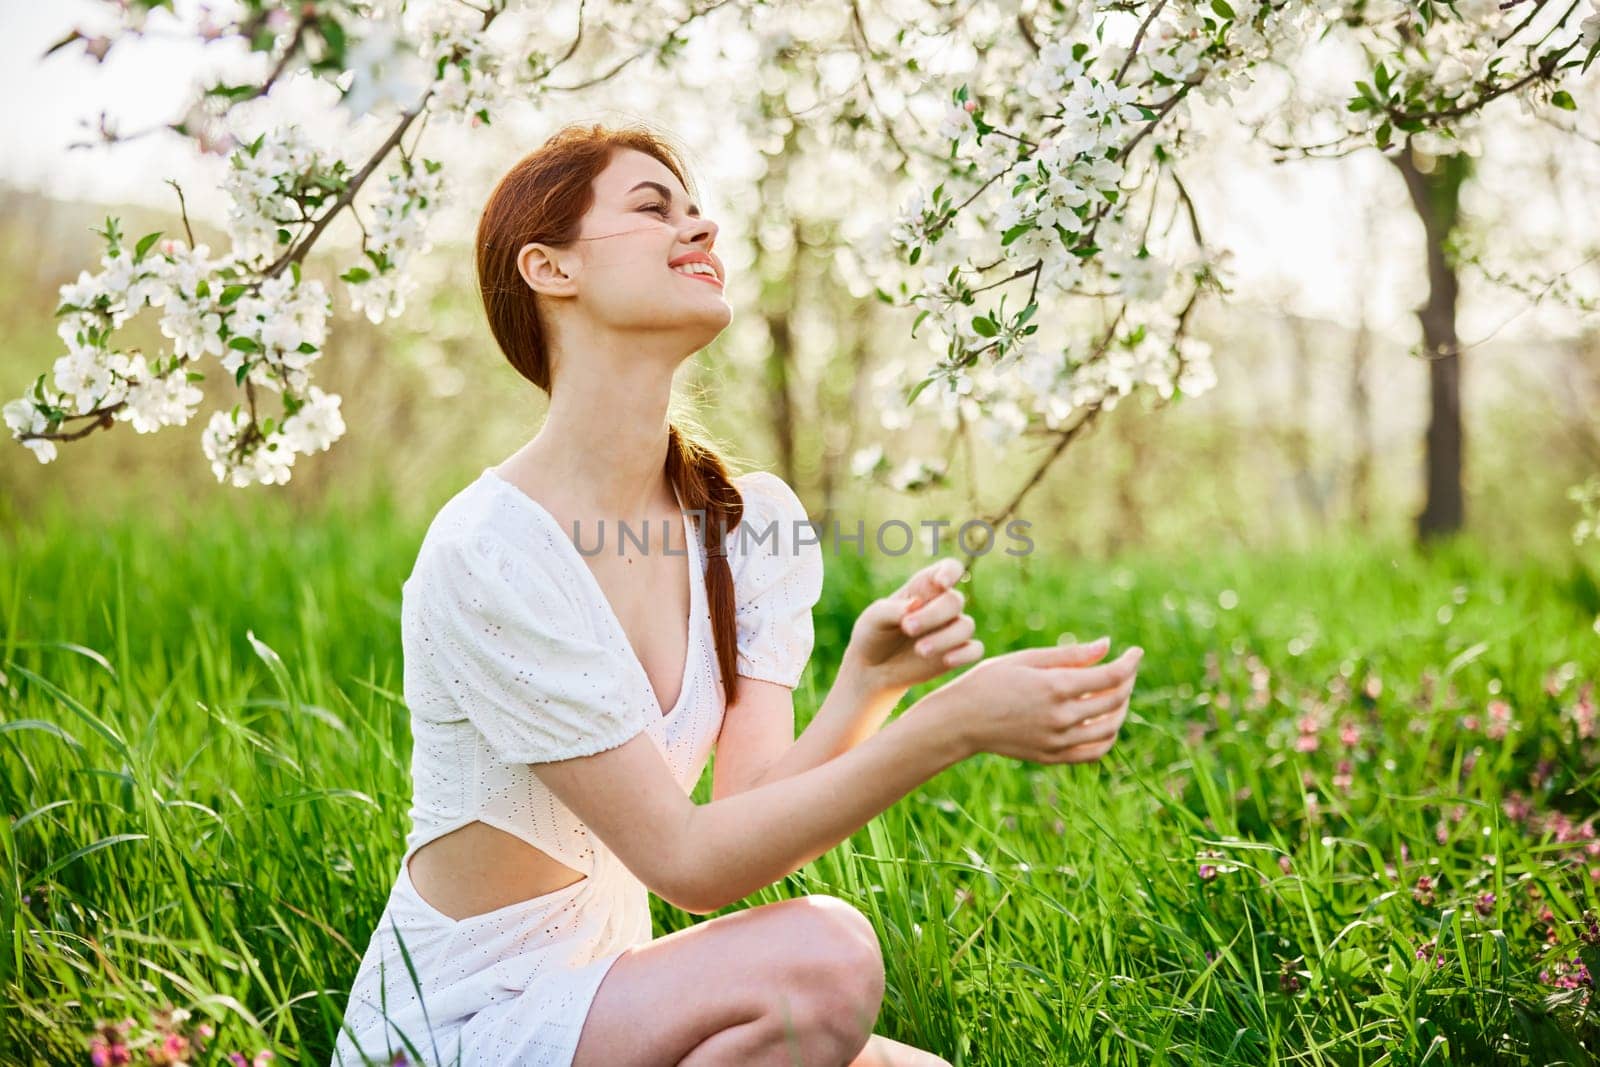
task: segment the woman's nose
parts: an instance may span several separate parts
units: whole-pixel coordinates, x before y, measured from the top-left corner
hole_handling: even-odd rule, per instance
[[[718,225],[707,219],[696,219],[694,229],[689,241],[693,243],[704,241],[705,248],[709,250],[713,244],[719,231]]]

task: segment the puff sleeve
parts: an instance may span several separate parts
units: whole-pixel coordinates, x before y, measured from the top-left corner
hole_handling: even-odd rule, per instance
[[[443,713],[468,719],[481,733],[494,753],[505,762],[537,763],[592,754],[623,743],[646,727],[650,713],[618,654],[595,639],[576,607],[537,565],[487,534],[453,537],[431,546],[403,587],[402,632],[409,703],[414,681],[438,698]]]
[[[725,544],[735,588],[738,674],[791,687],[796,687],[814,647],[812,609],[820,597],[823,581],[823,559],[814,528],[809,527],[804,507],[792,489],[779,476],[758,470],[734,479],[744,500],[744,519]]]

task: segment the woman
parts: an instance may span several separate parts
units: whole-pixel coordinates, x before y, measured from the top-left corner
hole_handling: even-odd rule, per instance
[[[955,582],[960,562],[942,559],[860,615],[825,703],[796,740],[791,695],[812,649],[811,610],[821,591],[822,559],[793,490],[765,471],[730,476],[720,458],[668,421],[673,371],[729,324],[715,226],[690,201],[679,157],[647,130],[564,128],[505,175],[484,209],[477,236],[479,284],[492,332],[514,368],[551,397],[546,422],[528,443],[448,501],[431,523],[403,592],[404,687],[414,735],[412,828],[389,901],[359,967],[334,1060],[349,1065],[403,1051],[410,1062],[525,1065],[944,1064],[941,1058],[872,1033],[885,983],[878,941],[866,916],[837,897],[815,895],[741,910],[652,941],[648,891],[696,915],[723,909],[810,862],[939,771],[981,750],[1048,763],[1099,759],[1114,743],[1133,683],[1136,656],[1093,668],[1103,646],[1035,648],[982,662],[883,726],[907,688],[982,657]],[[714,745],[713,802],[698,807],[689,798]]]

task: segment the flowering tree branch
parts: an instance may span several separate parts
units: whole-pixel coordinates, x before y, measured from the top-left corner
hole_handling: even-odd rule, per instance
[[[228,150],[229,252],[217,258],[195,240],[179,188],[186,243],[151,234],[126,248],[115,219],[107,219],[102,269],[62,288],[58,332],[70,351],[23,396],[4,405],[6,426],[43,463],[55,458],[57,446],[126,420],[140,433],[187,423],[201,401],[199,361],[215,356],[243,394],[241,402],[211,416],[201,443],[218,479],[241,485],[287,482],[296,455],[327,449],[344,431],[339,399],[310,383],[310,367],[320,356],[333,304],[321,282],[301,277],[302,266],[337,217],[348,210],[362,232],[361,261],[340,274],[353,308],[376,323],[400,314],[414,285],[406,269],[412,256],[427,251],[426,224],[447,195],[440,163],[419,156],[420,134],[431,115],[460,117],[482,126],[509,94],[548,91],[548,75],[574,54],[585,29],[581,4],[577,34],[557,61],[528,50],[513,64],[485,35],[512,0],[408,6],[402,17],[384,0],[245,0],[245,13],[234,26],[201,25],[200,39],[243,38],[273,59],[263,78],[253,83],[209,87],[184,121],[161,127],[194,136],[202,151]],[[265,96],[284,76],[302,71],[332,80],[350,75],[341,103],[355,114],[397,104],[399,118],[359,169],[310,143],[296,126],[269,130],[246,142],[218,130],[235,104]],[[115,348],[115,332],[145,308],[162,308],[160,328],[173,349],[154,358]],[[730,0],[715,0],[668,25],[633,56],[670,52],[682,28]],[[357,197],[396,155],[399,164],[373,202],[370,227],[356,211]],[[145,34],[145,19],[161,0],[118,3],[128,36]],[[102,59],[112,42],[79,34],[55,47],[85,38],[88,53]],[[279,393],[282,412],[264,412],[259,387]],[[578,86],[597,84],[620,71],[626,62]],[[619,18],[606,28],[619,39],[628,35]],[[419,137],[408,153],[402,139],[414,128]],[[196,115],[213,124],[196,131]],[[207,112],[205,101],[225,102]]]

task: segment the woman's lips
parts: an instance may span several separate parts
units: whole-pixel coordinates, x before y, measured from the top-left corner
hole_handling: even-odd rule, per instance
[[[695,273],[686,273],[672,268],[672,273],[694,280],[712,284],[720,289],[723,287],[721,281],[714,276]]]

